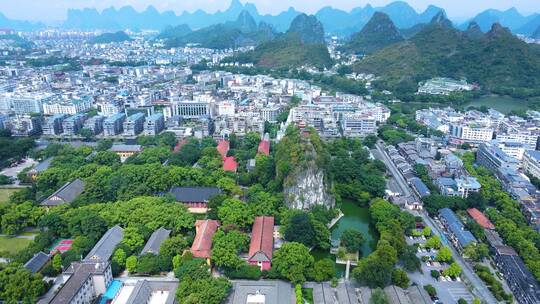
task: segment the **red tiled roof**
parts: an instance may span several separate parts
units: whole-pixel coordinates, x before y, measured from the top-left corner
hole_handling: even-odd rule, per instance
[[[262,140],[259,144],[258,149],[258,153],[263,154],[267,156],[269,155],[270,151],[270,142],[266,140]]]
[[[236,161],[235,157],[233,156],[229,157],[225,157],[223,165],[223,169],[224,171],[237,172],[238,163]]]
[[[211,258],[212,239],[217,230],[220,225],[219,221],[215,220],[197,220],[195,224],[196,230],[196,235],[193,243],[190,250],[194,257],[201,258]]]
[[[220,154],[221,154],[222,158],[224,158],[227,156],[227,152],[228,152],[230,148],[229,143],[229,141],[225,140],[220,140],[217,146],[217,149]]]
[[[254,255],[260,252],[264,253],[268,259],[272,260],[273,252],[273,239],[274,221],[274,217],[263,216],[259,217],[256,217],[253,224],[251,240],[249,251],[249,259],[252,259]]]
[[[481,226],[486,229],[490,229],[491,230],[495,229],[495,227],[493,223],[491,223],[489,219],[481,212],[478,209],[474,208],[470,208],[468,209],[467,210],[468,214]]]

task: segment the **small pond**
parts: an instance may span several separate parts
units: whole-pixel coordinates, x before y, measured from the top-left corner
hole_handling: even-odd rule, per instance
[[[375,248],[379,236],[373,227],[369,225],[370,221],[369,216],[369,208],[359,206],[353,202],[349,201],[344,201],[340,208],[344,215],[331,229],[331,235],[332,241],[339,240],[343,231],[350,228],[358,230],[362,232],[366,241],[363,245],[361,255],[364,257],[370,254]],[[335,261],[335,256],[329,253],[329,251],[324,251],[316,249],[312,253],[316,260],[327,258],[329,258]],[[338,278],[344,276],[345,269],[345,265],[336,265],[336,274]]]

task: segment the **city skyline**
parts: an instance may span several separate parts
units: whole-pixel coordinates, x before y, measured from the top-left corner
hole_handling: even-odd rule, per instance
[[[183,1],[173,0],[162,1],[154,0],[55,0],[53,3],[33,0],[20,0],[16,6],[6,1],[0,1],[0,12],[9,18],[23,20],[48,22],[63,21],[66,17],[68,9],[96,8],[99,12],[111,6],[117,8],[130,5],[138,11],[143,11],[150,5],[161,11],[172,10],[178,15],[185,11],[191,12],[201,9],[210,13],[226,10],[230,6],[231,2],[227,0],[222,1],[210,0],[187,0]],[[487,9],[506,10],[515,7],[523,16],[538,12],[538,7],[533,0],[517,0],[509,1],[505,0],[479,1],[472,2],[465,0],[459,0],[449,3],[445,0],[411,0],[406,2],[419,12],[423,11],[430,5],[435,5],[445,9],[449,17],[457,21],[464,21]],[[373,6],[383,6],[395,1],[389,0],[378,0],[362,1],[340,0],[329,2],[325,0],[282,1],[278,3],[268,0],[239,1],[243,3],[253,3],[261,13],[277,14],[293,6],[297,10],[308,13],[314,13],[323,7],[328,6],[347,11],[357,7],[363,7],[369,4]]]

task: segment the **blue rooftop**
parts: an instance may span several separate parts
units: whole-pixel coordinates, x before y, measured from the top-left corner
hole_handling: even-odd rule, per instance
[[[122,282],[117,280],[113,280],[103,295],[101,299],[100,304],[104,304],[111,300],[113,300],[122,287]]]
[[[113,122],[119,119],[121,119],[125,117],[125,114],[123,113],[118,113],[114,115],[107,118],[106,121],[107,122]]]
[[[429,189],[428,188],[419,178],[415,177],[416,178],[412,178],[410,181],[413,186],[417,191],[421,197],[427,196],[431,194]]]
[[[448,208],[444,208],[439,210],[439,216],[445,220],[450,231],[456,238],[462,247],[464,247],[471,243],[476,242],[475,238],[470,231],[466,230],[460,220],[452,210]]]

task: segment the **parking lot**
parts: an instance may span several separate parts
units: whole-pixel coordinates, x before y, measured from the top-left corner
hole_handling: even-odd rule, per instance
[[[438,250],[429,250],[424,249],[418,251],[417,255],[421,260],[423,255],[430,257],[430,261],[425,262],[421,262],[422,273],[419,272],[409,273],[409,276],[412,282],[422,286],[430,284],[437,290],[437,296],[439,299],[440,303],[450,304],[455,303],[461,298],[467,300],[470,304],[474,298],[465,284],[458,278],[454,280],[448,277],[446,278],[441,276],[438,281],[431,276],[431,270],[442,271],[448,267],[448,265],[433,261],[432,260],[437,254]],[[407,238],[407,242],[410,246],[416,243],[421,244],[425,243],[427,239],[420,237],[415,238]]]
[[[29,158],[23,160],[19,163],[11,167],[6,168],[0,172],[0,174],[4,175],[9,177],[16,178],[18,174],[26,168],[30,167],[37,164],[38,163],[34,160]]]

